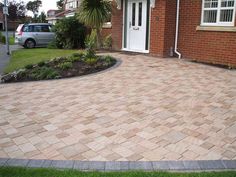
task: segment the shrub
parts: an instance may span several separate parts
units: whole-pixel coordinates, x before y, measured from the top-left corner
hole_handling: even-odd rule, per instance
[[[103,45],[105,49],[111,49],[112,47],[112,37],[113,36],[109,35],[105,37],[107,38],[104,39]]]
[[[69,56],[67,60],[73,63],[79,61],[80,61],[84,58],[85,54],[85,52],[84,51],[80,51],[77,53],[72,54],[70,57]]]
[[[43,61],[42,61],[38,63],[38,66],[41,67],[46,65],[47,64]]]
[[[0,32],[0,42],[2,42],[2,38],[3,36],[1,30]]]
[[[92,30],[91,34],[87,36],[85,41],[86,51],[86,58],[94,58],[95,56],[95,52],[97,40],[97,35],[95,30]]]
[[[0,42],[4,44],[6,43],[6,39],[5,36],[1,36]]]
[[[91,65],[95,65],[97,63],[98,59],[96,58],[87,58],[85,61],[86,64]]]
[[[83,50],[80,51],[77,53],[72,54],[73,57],[84,57],[85,53],[85,51],[81,51]]]
[[[73,67],[73,66],[72,62],[63,62],[65,63],[61,63],[57,65],[58,68],[63,70],[67,70]]]
[[[58,21],[54,27],[54,30],[56,35],[55,42],[57,47],[60,48],[65,48],[69,49],[76,48],[84,48],[84,44],[86,33],[86,27],[81,23],[80,23],[76,17],[72,17],[68,18],[65,18],[61,20]]]
[[[25,69],[32,69],[33,67],[33,65],[31,64],[29,64],[25,66]]]
[[[103,64],[104,66],[108,66],[113,64],[115,61],[116,60],[112,57],[108,55],[107,56],[103,56],[101,59],[104,61]]]
[[[56,42],[55,38],[54,40],[50,42],[47,46],[48,49],[57,49],[58,47],[56,43]]]
[[[73,63],[76,62],[83,60],[82,59],[82,57],[73,56],[73,55],[69,57],[68,57],[67,61],[68,59],[68,61]]]
[[[29,77],[35,80],[53,79],[58,78],[60,76],[58,72],[52,68],[48,67],[41,67],[39,68],[35,68],[29,75]]]

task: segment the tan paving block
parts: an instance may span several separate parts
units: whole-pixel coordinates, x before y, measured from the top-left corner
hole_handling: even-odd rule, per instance
[[[29,143],[27,143],[19,145],[19,148],[25,153],[26,153],[36,150],[36,149],[33,145]]]
[[[89,77],[77,77],[64,80],[8,84],[2,84],[0,88],[0,157],[50,159],[101,160],[136,160],[140,161],[155,160],[190,160],[199,159],[203,160],[224,159],[236,159],[236,139],[235,135],[236,115],[235,107],[236,93],[235,70],[224,72],[226,70],[199,64],[184,61],[154,58],[141,55],[128,55],[112,53],[115,57],[119,58],[124,62],[119,67],[109,71]]]

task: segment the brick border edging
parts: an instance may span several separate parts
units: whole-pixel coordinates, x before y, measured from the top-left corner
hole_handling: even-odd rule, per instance
[[[67,169],[71,169],[83,171],[103,171],[107,172],[112,171],[127,171],[131,170],[154,171],[185,171],[183,172],[192,171],[219,171],[232,170],[236,170],[236,160],[215,160],[183,161],[146,161],[148,162],[140,161],[109,161],[105,162],[99,161],[87,161],[65,160],[44,160],[24,159],[20,159],[0,158],[0,167],[17,167],[40,168],[46,168]]]

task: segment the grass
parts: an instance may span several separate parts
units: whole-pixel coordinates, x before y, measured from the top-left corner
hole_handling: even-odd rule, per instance
[[[30,168],[8,167],[0,167],[0,177],[235,177],[236,175],[236,171],[228,172],[213,172],[191,173],[179,173],[157,172],[142,172],[141,171],[125,172],[82,172],[74,170],[67,170],[45,169],[36,169]]]
[[[15,43],[15,38],[13,36],[9,36],[9,45],[14,45]],[[5,45],[5,42],[4,43]]]
[[[55,49],[39,48],[37,48],[33,49],[24,49],[18,50],[13,52],[9,63],[3,72],[8,73],[18,69],[23,68],[27,65],[30,64],[36,64],[40,62],[40,61],[44,61],[49,60],[56,57],[67,56],[71,54],[76,52],[75,50],[71,50]]]
[[[15,43],[15,38],[12,36],[10,36],[9,39],[9,45],[14,45]]]

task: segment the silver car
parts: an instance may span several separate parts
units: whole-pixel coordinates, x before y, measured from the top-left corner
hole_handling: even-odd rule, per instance
[[[15,35],[15,43],[21,45],[26,48],[33,48],[37,46],[47,46],[50,42],[54,40],[55,36],[55,34],[56,33],[52,32],[52,25],[47,23],[33,23],[29,24],[20,24],[17,29]]]

